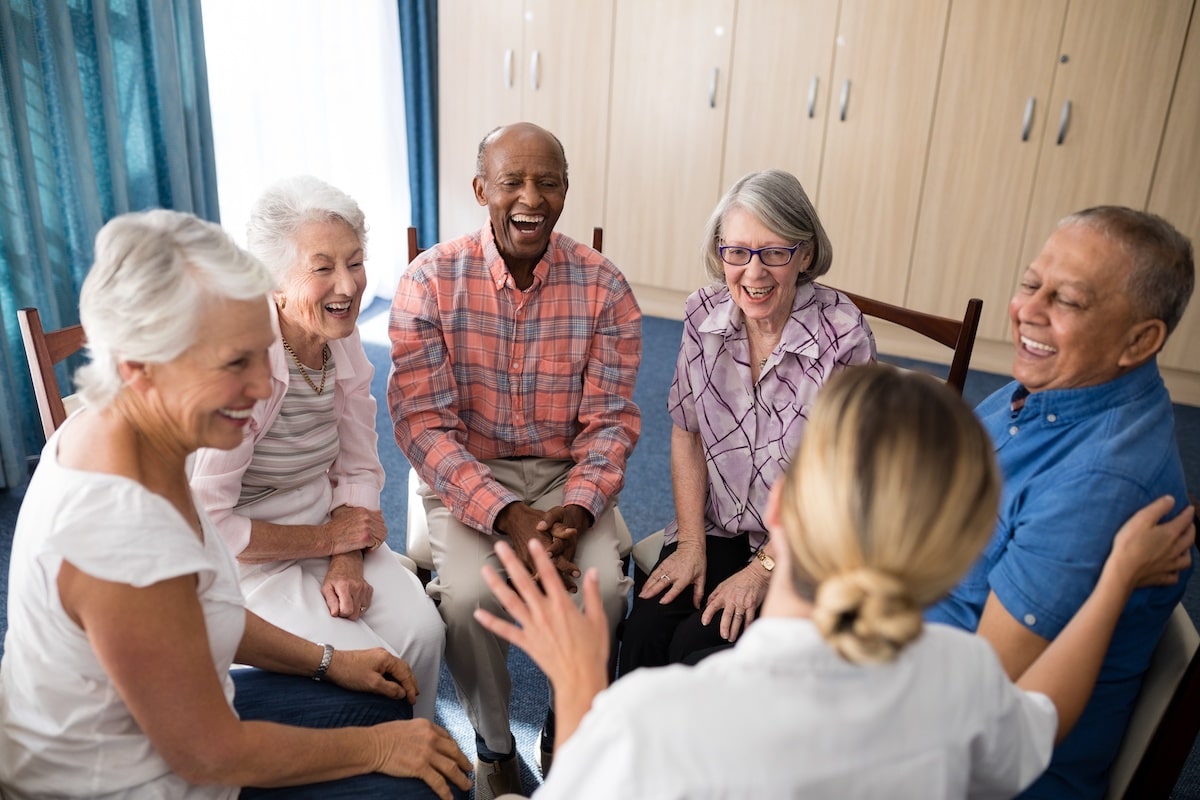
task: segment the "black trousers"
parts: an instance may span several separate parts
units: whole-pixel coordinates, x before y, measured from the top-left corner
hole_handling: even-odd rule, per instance
[[[668,605],[659,602],[664,592],[645,601],[635,596],[631,612],[624,622],[619,661],[619,674],[623,675],[641,666],[661,666],[672,663],[695,663],[710,653],[733,646],[720,636],[720,615],[716,616],[707,627],[700,622],[705,602],[719,584],[746,566],[752,553],[748,533],[731,538],[706,536],[705,546],[707,563],[703,601],[699,610],[693,606],[693,590],[689,587]],[[653,571],[678,548],[676,542],[664,546]]]

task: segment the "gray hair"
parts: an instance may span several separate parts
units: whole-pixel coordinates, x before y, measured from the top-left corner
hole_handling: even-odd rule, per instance
[[[1158,319],[1165,323],[1168,336],[1176,328],[1185,310],[1194,287],[1194,261],[1192,243],[1166,220],[1158,215],[1121,206],[1096,206],[1069,215],[1060,221],[1058,227],[1081,225],[1097,231],[1119,246],[1130,262],[1126,280],[1126,291],[1135,309],[1143,319]]]
[[[724,283],[724,267],[718,249],[722,238],[724,219],[732,209],[740,209],[749,213],[774,234],[789,242],[813,240],[812,261],[808,270],[798,273],[797,285],[812,282],[829,271],[832,261],[832,246],[814,207],[797,178],[788,172],[776,168],[747,174],[733,184],[717,204],[705,227],[703,245],[703,257],[707,273],[712,280]]]
[[[487,150],[502,131],[511,126],[504,125],[494,128],[485,135],[478,146],[476,164],[476,178],[486,179],[486,158]],[[564,183],[569,183],[568,176],[569,169],[564,146],[557,136],[548,130],[539,128],[556,143],[561,157]]]
[[[303,226],[312,222],[342,221],[353,230],[365,252],[367,241],[367,230],[364,214],[354,199],[339,189],[313,176],[303,175],[281,180],[269,187],[253,204],[247,226],[247,248],[268,267],[280,283],[285,280],[298,255],[296,235]]]
[[[269,273],[259,261],[239,247],[220,226],[185,213],[165,209],[124,214],[111,220],[96,234],[95,261],[83,283],[80,298],[80,318],[86,334],[90,362],[77,370],[75,382],[86,404],[95,407],[106,407],[124,387],[117,366],[122,361],[168,363],[194,344],[201,317],[214,299],[251,300],[262,296],[264,303],[274,284]]]

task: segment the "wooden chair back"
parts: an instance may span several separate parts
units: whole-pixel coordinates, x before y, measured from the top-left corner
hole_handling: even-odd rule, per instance
[[[951,349],[953,354],[946,382],[962,394],[968,372],[982,309],[982,299],[972,298],[968,301],[962,320],[922,312],[894,305],[842,290],[845,295],[866,315],[888,321],[918,333]]]
[[[33,387],[45,435],[47,440],[78,404],[73,395],[66,398],[62,395],[54,366],[85,347],[86,340],[82,326],[78,324],[47,332],[43,328],[37,308],[28,307],[18,310],[19,325],[29,365]]]
[[[408,263],[411,263],[425,248],[418,247],[418,232],[416,226],[409,226],[407,230],[408,258]],[[593,228],[593,235],[592,248],[599,252],[603,252],[603,229],[598,226]]]

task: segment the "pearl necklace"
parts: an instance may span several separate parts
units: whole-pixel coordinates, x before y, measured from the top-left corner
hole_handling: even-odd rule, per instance
[[[299,369],[301,375],[316,394],[321,395],[326,387],[327,373],[327,368],[330,355],[328,345],[323,345],[322,352],[321,381],[319,386],[314,383],[307,370],[285,338],[281,335],[282,344],[293,360]]]

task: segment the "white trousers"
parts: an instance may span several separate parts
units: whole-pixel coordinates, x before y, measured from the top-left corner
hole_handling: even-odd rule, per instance
[[[364,578],[374,589],[369,609],[355,621],[331,615],[321,590],[329,565],[329,558],[314,558],[255,564],[239,564],[242,589],[249,609],[276,626],[314,642],[328,643],[339,649],[363,649],[381,646],[408,662],[418,683],[419,695],[414,703],[414,715],[433,720],[446,629],[437,611],[417,578],[385,543],[364,556]],[[254,519],[266,519],[279,524],[321,524],[329,520],[329,500],[320,484],[329,485],[324,475],[315,485],[277,494],[237,511]]]

